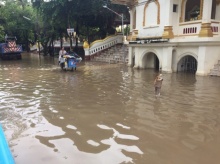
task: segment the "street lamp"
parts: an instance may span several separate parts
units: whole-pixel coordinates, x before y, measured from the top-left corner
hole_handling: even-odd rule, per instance
[[[38,52],[40,57],[40,43],[39,43],[39,39],[38,39],[39,38],[39,34],[36,32],[36,35],[37,35],[37,42],[38,42]],[[32,21],[31,18],[25,16],[23,16],[23,18],[31,22]],[[37,26],[37,29],[38,29],[38,26]],[[37,22],[37,23],[39,23]],[[37,24],[38,25],[38,24]]]
[[[124,21],[123,18],[124,20],[123,16],[124,18],[123,14],[124,13],[120,14],[111,9],[106,6],[108,5],[103,5],[103,8],[105,8],[109,10],[114,13],[120,17],[121,17],[122,21],[122,29],[123,41],[124,39]]]
[[[108,5],[103,5],[103,8],[105,8],[109,10],[114,13],[120,17],[121,17],[122,21],[122,28],[121,26],[123,38],[122,40],[123,44],[122,43],[123,48],[122,46],[123,49],[124,57],[124,63],[125,61],[125,55],[124,42],[124,19],[123,21],[124,17],[122,12],[122,14],[120,14],[111,9],[106,6]]]
[[[31,19],[25,16],[22,17],[25,19],[31,21]]]

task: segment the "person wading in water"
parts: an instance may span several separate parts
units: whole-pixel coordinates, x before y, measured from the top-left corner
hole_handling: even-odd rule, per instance
[[[163,79],[162,76],[162,74],[160,74],[155,78],[154,83],[155,91],[155,95],[156,97],[160,96],[160,93]]]
[[[59,52],[59,57],[58,64],[60,64],[62,56],[66,55],[67,52],[65,50],[63,46]]]

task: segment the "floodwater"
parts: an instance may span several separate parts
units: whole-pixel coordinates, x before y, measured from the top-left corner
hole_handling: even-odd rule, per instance
[[[132,164],[220,164],[220,81],[220,77],[202,77],[189,74],[163,74],[164,79],[160,98],[154,97],[153,81],[156,74],[153,70],[134,70],[124,65],[108,64],[89,62],[81,62],[76,71],[61,71],[57,64],[57,59],[46,57],[39,58],[37,54],[24,54],[22,60],[0,61],[0,121],[2,125],[16,164]]]

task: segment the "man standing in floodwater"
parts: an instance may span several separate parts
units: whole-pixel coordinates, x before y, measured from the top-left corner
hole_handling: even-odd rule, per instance
[[[64,54],[65,56],[67,52],[65,50],[63,46],[59,52],[59,61],[58,59],[60,65],[60,63],[61,58]]]
[[[154,83],[155,91],[155,95],[156,97],[161,95],[160,94],[163,78],[162,77],[162,74],[160,74],[155,78]]]

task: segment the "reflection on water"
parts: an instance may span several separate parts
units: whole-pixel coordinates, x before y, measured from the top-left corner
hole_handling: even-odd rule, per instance
[[[111,164],[128,163],[143,164],[147,163],[152,164],[220,164],[220,159],[219,155],[220,147],[220,103],[218,99],[220,95],[220,77],[200,77],[189,74],[165,74],[160,98],[155,98],[154,94],[153,81],[156,74],[153,70],[134,70],[123,65],[94,63],[90,62],[80,64],[75,72],[68,71],[64,72],[60,70],[57,64],[57,60],[48,57],[42,58],[35,54],[26,54],[21,61],[0,61],[0,120],[5,132],[17,164],[32,163],[45,163],[56,164],[60,163],[71,164]]]

